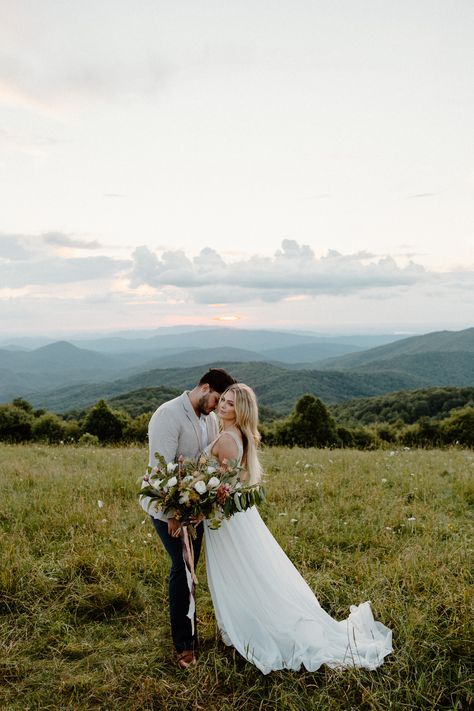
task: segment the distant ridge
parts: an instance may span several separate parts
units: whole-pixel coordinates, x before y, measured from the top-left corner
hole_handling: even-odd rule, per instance
[[[460,331],[446,331],[434,332],[423,335],[406,338],[389,344],[376,347],[361,352],[330,359],[319,365],[328,369],[353,369],[358,367],[376,363],[378,368],[382,368],[381,361],[390,361],[383,366],[393,368],[396,363],[396,359],[402,356],[422,355],[429,353],[448,353],[461,352],[474,354],[474,328],[470,328]]]

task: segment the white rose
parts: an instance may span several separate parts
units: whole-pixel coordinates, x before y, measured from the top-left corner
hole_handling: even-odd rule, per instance
[[[206,484],[203,482],[205,481],[199,480],[201,481],[197,481],[194,485],[195,490],[201,495],[205,493],[207,489],[206,488]]]
[[[167,473],[170,474],[174,472],[178,465],[178,464],[173,462],[169,462],[167,465]]]
[[[176,485],[177,483],[177,478],[174,476],[169,479],[166,485],[168,489]]]
[[[210,478],[208,482],[208,489],[217,488],[220,484],[220,480],[216,477],[214,476]]]
[[[208,466],[207,468],[207,472],[208,474],[212,474],[217,471],[217,468],[213,466]]]
[[[179,503],[183,504],[187,504],[189,501],[189,493],[188,491],[184,491],[181,495],[179,499]]]

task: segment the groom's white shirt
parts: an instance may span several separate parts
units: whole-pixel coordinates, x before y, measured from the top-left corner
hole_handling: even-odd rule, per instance
[[[151,417],[148,428],[149,452],[149,466],[153,467],[157,462],[155,453],[161,454],[167,462],[174,462],[181,454],[186,458],[196,458],[208,444],[218,436],[218,423],[217,418],[213,412],[202,418],[197,417],[188,395],[188,390],[181,395],[161,405]],[[172,516],[171,512],[167,516],[158,509],[149,497],[141,496],[140,503],[143,509],[155,518],[165,521]],[[207,441],[203,441],[204,431],[207,435]]]

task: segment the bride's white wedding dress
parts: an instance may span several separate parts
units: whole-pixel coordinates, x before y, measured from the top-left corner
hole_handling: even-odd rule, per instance
[[[338,622],[324,611],[310,588],[273,537],[261,518],[255,506],[224,521],[218,530],[211,530],[205,520],[205,553],[208,582],[220,631],[225,644],[234,646],[240,654],[266,674],[274,670],[285,669],[299,670],[302,665],[309,671],[316,671],[323,663],[333,668],[359,667],[374,670],[392,650],[390,630],[379,622],[374,621],[369,601],[351,607],[349,618]],[[242,457],[242,445],[235,435],[240,453]],[[213,441],[206,451],[212,451]]]

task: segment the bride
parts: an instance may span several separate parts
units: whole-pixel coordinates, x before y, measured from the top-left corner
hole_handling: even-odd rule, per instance
[[[323,663],[333,668],[359,667],[374,670],[391,651],[391,631],[381,623],[374,621],[369,601],[352,607],[347,620],[337,621],[322,609],[315,595],[268,530],[256,508],[252,507],[223,521],[219,529],[213,531],[205,521],[205,547],[208,582],[220,631],[225,644],[234,646],[243,657],[258,667],[264,674],[281,669],[299,670],[302,665],[309,671],[316,671]],[[205,451],[221,463],[225,460],[239,460],[245,469],[248,482],[252,484],[259,482],[262,473],[257,454],[258,434],[258,410],[255,395],[247,385],[238,383],[229,387],[222,395],[217,410],[223,431]]]

